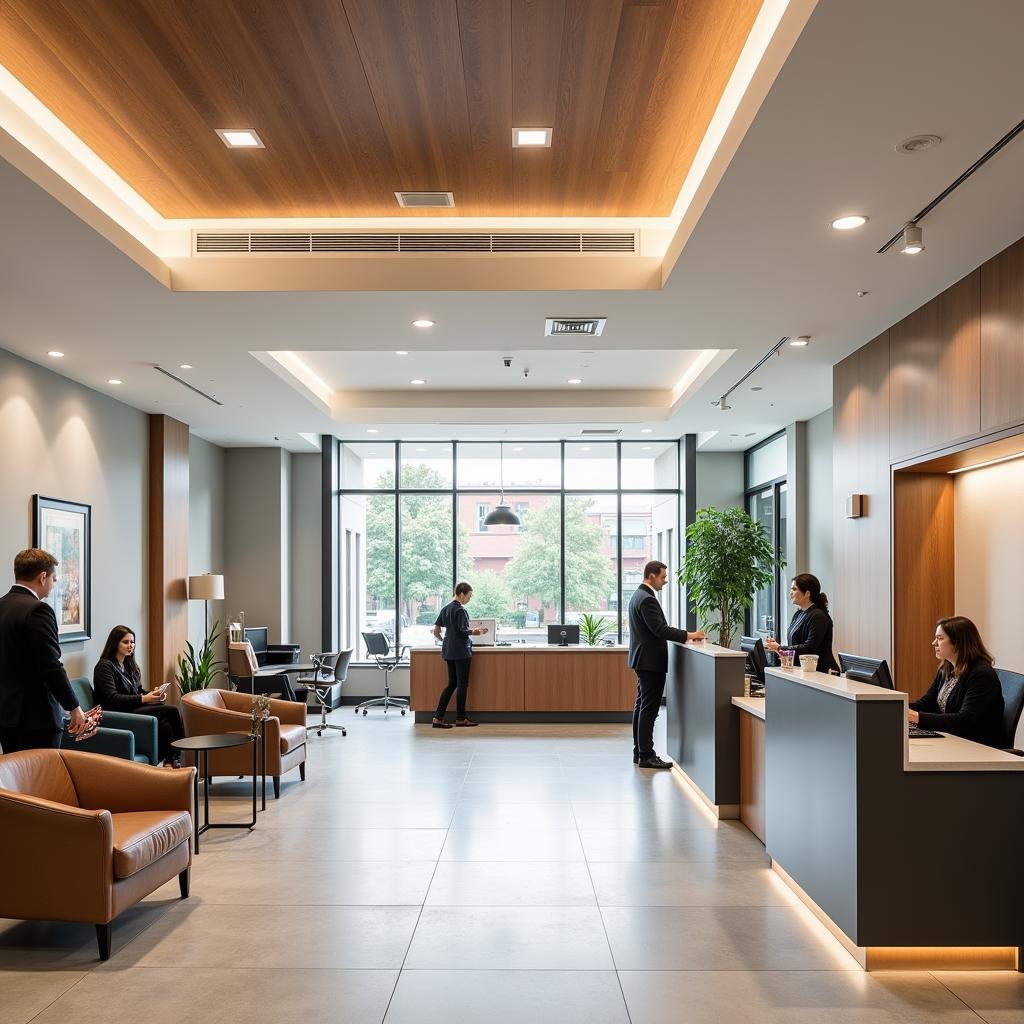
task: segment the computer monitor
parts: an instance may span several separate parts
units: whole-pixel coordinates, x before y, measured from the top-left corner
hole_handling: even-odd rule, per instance
[[[266,654],[268,650],[268,627],[247,627],[244,631],[244,638],[251,644],[253,651],[256,655]]]
[[[850,654],[840,653],[839,658],[840,667],[847,678],[860,682],[866,683],[894,691],[894,683],[888,666],[885,660],[874,659]]]
[[[747,654],[747,671],[763,684],[765,680],[765,670],[767,662],[766,654],[762,639],[758,637],[742,636],[740,640],[741,650]]]
[[[580,645],[580,630],[579,625],[561,624],[549,624],[547,627],[547,639],[549,645],[563,645],[563,632],[564,634],[564,643],[570,645]]]
[[[480,635],[472,635],[470,639],[473,646],[494,646],[496,642],[496,618],[476,618],[470,620],[471,628],[485,628],[487,632]]]

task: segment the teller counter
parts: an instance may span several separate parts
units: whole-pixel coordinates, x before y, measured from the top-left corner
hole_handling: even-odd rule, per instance
[[[630,722],[636,694],[636,676],[626,665],[628,650],[626,646],[598,647],[571,645],[566,647],[513,645],[508,647],[479,647],[474,649],[467,707],[474,720],[485,722]],[[441,690],[448,684],[447,667],[437,646],[413,648],[410,654],[410,704],[418,723],[431,721]]]

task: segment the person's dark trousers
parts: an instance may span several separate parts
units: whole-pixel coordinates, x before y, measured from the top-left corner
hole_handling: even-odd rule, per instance
[[[51,729],[34,730],[0,729],[0,745],[4,754],[13,753],[17,751],[41,748],[48,748],[55,749],[61,746],[62,731]]]
[[[451,660],[446,662],[448,671],[449,684],[441,693],[435,716],[438,719],[443,719],[452,695],[456,693],[457,711],[457,720],[465,720],[468,687],[471,664],[471,658]]]
[[[130,713],[146,714],[157,719],[158,727],[158,755],[161,761],[166,762],[179,759],[179,755],[171,746],[172,742],[184,738],[185,732],[180,712],[176,706],[170,705],[151,706],[144,705]]]
[[[655,723],[661,704],[666,682],[666,673],[637,671],[637,696],[632,719],[633,733],[633,757],[642,760],[655,756],[653,733]]]

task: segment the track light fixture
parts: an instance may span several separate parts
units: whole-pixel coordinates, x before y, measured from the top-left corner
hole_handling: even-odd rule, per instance
[[[719,411],[730,411],[732,407],[727,403],[727,398],[724,394],[719,400],[717,404],[718,404]]]
[[[907,222],[904,227],[901,247],[900,252],[904,254],[913,255],[922,252],[925,248],[922,236],[922,228],[913,222]]]

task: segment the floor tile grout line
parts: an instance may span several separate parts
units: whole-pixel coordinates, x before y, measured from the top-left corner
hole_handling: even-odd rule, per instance
[[[29,1024],[37,1019],[54,1005],[58,1001],[68,995],[77,987],[89,978],[95,969],[95,965],[91,969],[84,971],[82,977],[79,978],[59,994],[36,1013],[26,1019],[25,1024]]]
[[[958,993],[953,990],[944,982],[942,978],[936,976],[937,971],[932,970],[927,971],[928,976],[932,978],[956,999],[966,1007],[969,1011],[988,1024],[988,1018],[984,1017],[982,1013],[975,1008],[969,1005]]]

